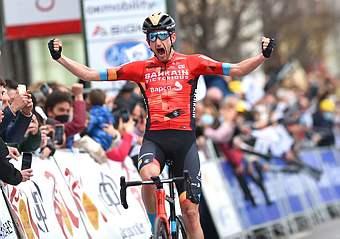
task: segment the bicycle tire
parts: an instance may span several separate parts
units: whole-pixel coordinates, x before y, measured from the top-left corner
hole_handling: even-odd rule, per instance
[[[185,227],[184,222],[182,216],[178,215],[177,217],[176,215],[176,238],[174,239],[187,239],[187,236]]]
[[[154,230],[153,239],[169,239],[169,237],[167,231],[167,226],[166,222],[162,219],[160,218],[156,218],[154,226]]]

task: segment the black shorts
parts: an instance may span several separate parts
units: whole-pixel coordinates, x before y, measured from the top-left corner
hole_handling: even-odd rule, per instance
[[[138,160],[138,171],[144,166],[156,160],[159,162],[162,171],[166,162],[173,161],[174,176],[176,177],[183,176],[183,170],[188,170],[192,182],[191,189],[196,200],[198,203],[201,192],[201,180],[200,165],[196,142],[195,132],[191,131],[171,130],[162,130],[158,131],[146,131],[143,141]],[[183,183],[176,183],[176,187],[179,194],[185,191],[184,188]]]

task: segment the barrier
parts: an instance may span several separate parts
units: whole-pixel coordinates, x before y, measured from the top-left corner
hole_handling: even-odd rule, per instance
[[[136,180],[140,179],[138,174],[130,159],[126,159],[123,164],[110,161],[101,165],[96,163],[88,154],[58,150],[53,158],[42,160],[34,158],[32,164],[34,175],[30,181],[14,186],[7,185],[2,189],[5,196],[0,195],[0,238],[12,239],[17,238],[13,225],[15,225],[21,238],[41,238],[147,238],[151,235],[150,227],[141,197],[140,188],[134,187],[128,188],[129,210],[125,210],[121,207],[119,197],[119,178],[123,175],[129,180]],[[325,170],[319,182],[304,174],[285,174],[275,171],[266,173],[264,180],[272,204],[267,205],[262,194],[256,185],[250,181],[250,188],[257,204],[256,208],[245,200],[242,192],[229,164],[222,160],[208,160],[202,163],[202,189],[220,238],[229,238],[249,232],[257,228],[268,227],[276,223],[287,225],[289,221],[297,216],[304,216],[308,217],[323,210],[328,206],[340,203],[340,154],[338,149],[332,148],[324,148],[300,152],[303,162]],[[272,160],[274,165],[281,166],[283,162]],[[18,169],[21,163],[14,160],[14,164]]]
[[[7,209],[7,205],[2,192],[0,195],[0,238],[13,239],[17,238],[16,236],[14,224],[10,214],[8,210]]]
[[[136,188],[130,188],[128,193],[129,201],[129,210],[125,210],[120,206],[119,193],[119,179],[124,173],[128,180],[140,179],[130,159],[125,160],[123,164],[114,162],[110,162],[100,165],[96,163],[87,154],[62,151],[57,151],[54,158],[47,160],[33,159],[32,166],[34,173],[32,179],[15,187],[8,185],[3,189],[11,207],[13,216],[21,233],[21,237],[30,239],[37,238],[130,238],[148,238],[151,234],[150,227],[141,198],[140,189]],[[1,218],[5,215],[1,207]],[[18,162],[13,162],[18,168]]]
[[[291,224],[295,217],[304,216],[307,220],[311,219],[313,214],[319,213],[322,209],[324,214],[328,205],[337,205],[340,201],[340,156],[339,149],[331,148],[320,148],[318,149],[302,151],[300,155],[302,160],[309,165],[324,170],[321,179],[317,181],[304,173],[294,174],[286,174],[276,170],[265,173],[264,182],[272,203],[267,205],[260,190],[252,181],[248,181],[249,187],[255,199],[257,206],[255,207],[249,202],[245,200],[242,192],[231,167],[225,160],[218,161],[214,160],[211,163],[221,170],[210,170],[209,175],[217,180],[220,176],[224,182],[225,188],[221,189],[224,193],[216,193],[217,189],[215,184],[215,193],[206,193],[205,186],[213,187],[214,186],[206,183],[206,179],[203,174],[203,191],[214,221],[221,238],[230,238],[241,232],[249,232],[259,228],[267,228],[277,223],[288,226],[294,231],[294,225]],[[215,212],[223,209],[223,205],[216,203],[214,197],[218,197],[218,201],[230,201],[234,202],[229,210],[237,212],[237,216],[233,218],[235,225],[242,225],[233,233],[221,234],[219,228],[220,224],[224,225],[223,220],[214,216]],[[285,163],[277,159],[270,162],[275,167],[281,167]],[[202,164],[202,172],[204,172],[206,165]],[[224,222],[226,224],[227,218]]]

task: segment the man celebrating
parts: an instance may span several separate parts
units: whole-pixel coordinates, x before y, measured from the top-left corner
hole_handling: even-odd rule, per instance
[[[211,59],[203,55],[186,55],[178,53],[173,49],[173,45],[176,40],[175,23],[172,17],[165,13],[157,12],[146,18],[143,24],[143,31],[146,35],[146,40],[154,54],[152,58],[142,61],[137,61],[101,71],[97,71],[80,64],[62,55],[62,43],[57,39],[51,40],[48,45],[52,58],[57,61],[77,77],[87,81],[101,81],[129,80],[137,82],[143,94],[148,111],[148,118],[142,146],[140,152],[138,162],[138,169],[143,180],[149,180],[153,176],[158,176],[168,160],[173,161],[175,176],[182,176],[184,170],[188,170],[192,181],[192,190],[194,195],[191,199],[187,198],[182,184],[176,185],[180,198],[180,204],[186,229],[189,237],[197,239],[204,237],[200,224],[198,206],[201,191],[200,184],[200,167],[195,138],[195,95],[197,80],[200,75],[217,75],[244,76],[262,64],[271,55],[274,45],[274,39],[262,38],[262,54],[245,60],[236,64],[223,63]],[[155,216],[154,187],[149,185],[142,188],[143,200],[151,222]]]

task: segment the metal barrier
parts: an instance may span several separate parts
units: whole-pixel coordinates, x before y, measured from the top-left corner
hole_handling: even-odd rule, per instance
[[[262,229],[268,231],[268,238],[274,238],[273,233],[273,227],[276,231],[279,226],[281,233],[288,236],[299,231],[304,227],[308,227],[328,220],[339,212],[340,194],[340,153],[339,149],[333,148],[319,148],[315,149],[311,149],[300,152],[300,157],[303,162],[311,166],[324,170],[319,182],[304,173],[292,174],[284,173],[276,170],[265,173],[264,182],[272,202],[270,205],[267,205],[261,192],[254,182],[248,181],[249,188],[255,199],[257,206],[253,206],[250,202],[246,201],[231,167],[229,163],[224,159],[217,160],[212,160],[211,163],[216,163],[221,168],[224,181],[227,185],[227,189],[229,196],[234,203],[234,208],[238,214],[238,218],[242,227],[242,233],[231,235],[220,235],[221,238],[243,238],[244,235],[251,236],[256,231]],[[270,161],[274,168],[286,164],[282,161],[274,159]],[[207,205],[213,208],[214,205]]]

